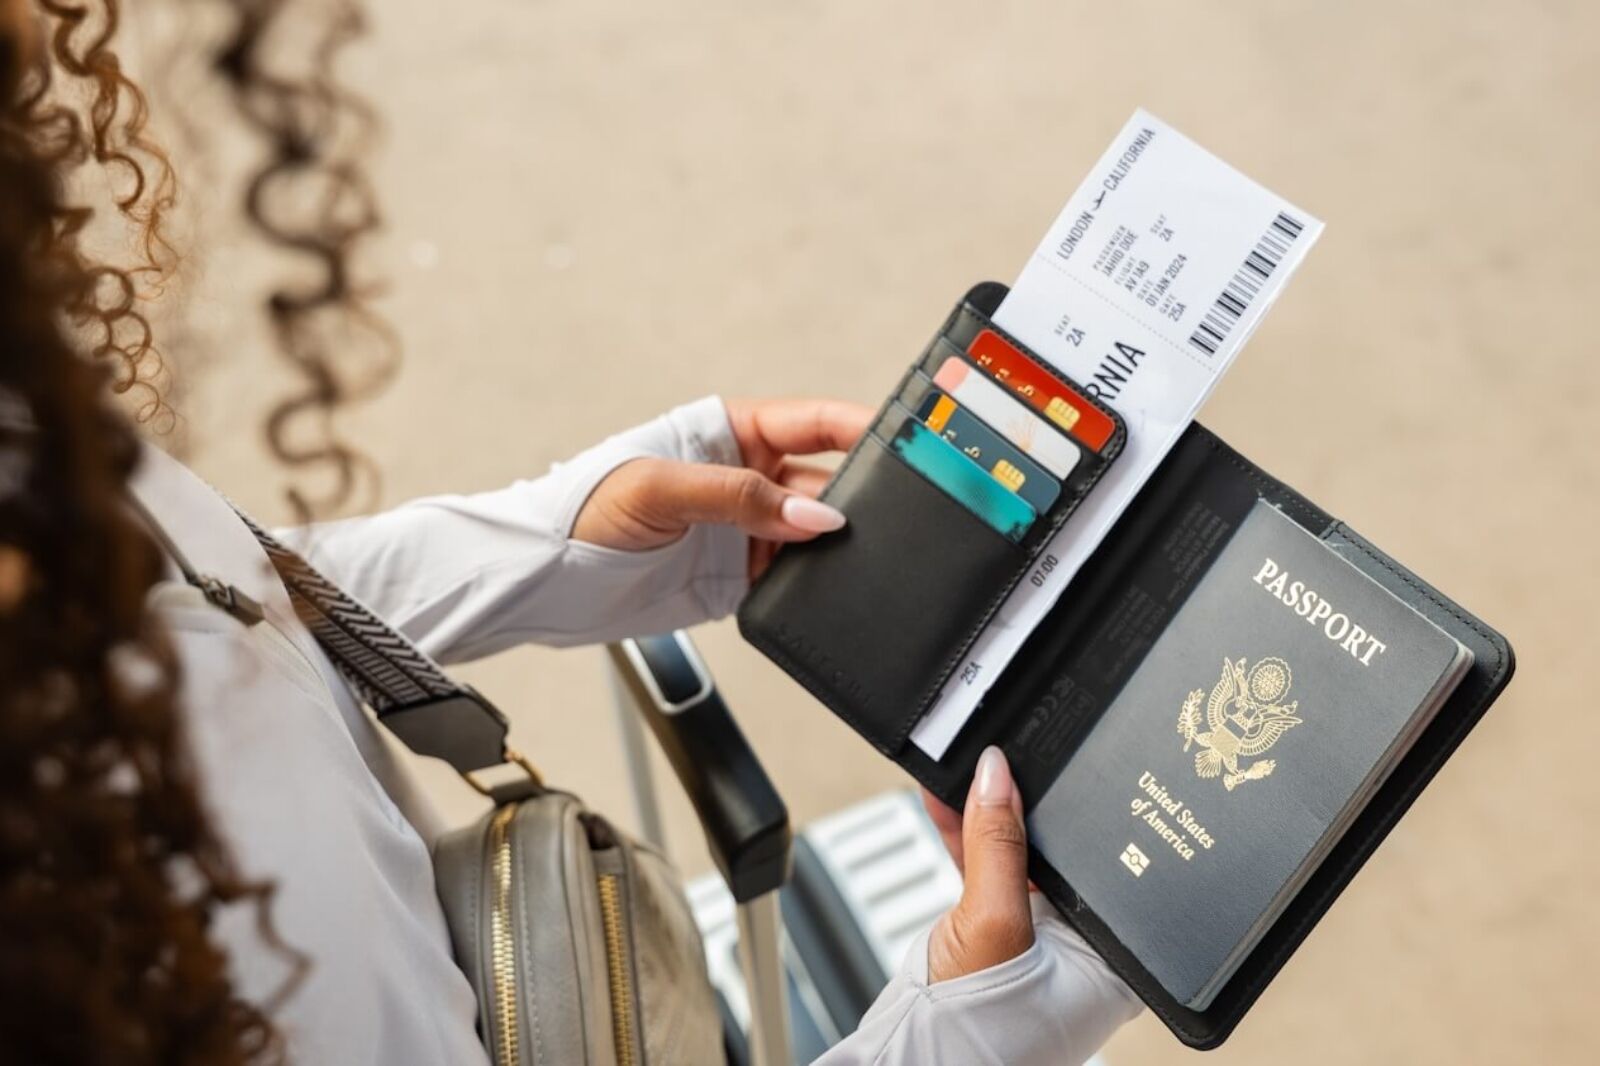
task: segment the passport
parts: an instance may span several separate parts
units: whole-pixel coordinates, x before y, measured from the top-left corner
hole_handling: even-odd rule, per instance
[[[1470,651],[1267,502],[1258,501],[1147,655],[1028,814],[1030,840],[1080,897],[1173,998],[1198,1011],[1206,1008],[1382,782],[1471,666]]]

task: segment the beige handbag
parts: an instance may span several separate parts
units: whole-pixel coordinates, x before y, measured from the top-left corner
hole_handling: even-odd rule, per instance
[[[476,823],[444,837],[435,848],[435,875],[457,959],[478,995],[480,1033],[495,1066],[704,1066],[724,1061],[722,1028],[698,931],[675,870],[663,855],[626,837],[570,794],[545,787],[529,762],[506,747],[507,722],[501,712],[470,688],[453,681],[415,645],[242,515],[273,561],[302,619],[332,661],[384,724],[413,751],[446,760],[495,803]],[[179,553],[186,576],[219,606],[246,620],[260,620],[260,609],[230,585],[193,573]],[[510,783],[490,786],[482,772],[508,763],[521,771]]]
[[[567,793],[547,790],[501,804],[477,822],[442,839],[435,849],[435,873],[458,959],[479,997],[481,1030],[495,1064],[709,1064],[723,1061],[722,1032],[697,929],[671,863],[653,849],[629,840]]]

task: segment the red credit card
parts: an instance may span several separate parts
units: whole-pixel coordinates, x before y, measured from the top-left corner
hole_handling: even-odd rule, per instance
[[[1095,451],[1100,450],[1115,432],[1114,421],[993,330],[985,329],[973,341],[967,352],[976,364],[1001,384],[1018,394],[1057,425]]]

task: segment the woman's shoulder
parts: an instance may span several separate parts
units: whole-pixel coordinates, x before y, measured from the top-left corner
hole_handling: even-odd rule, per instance
[[[147,441],[142,447],[139,463],[128,485],[150,519],[159,525],[164,536],[182,553],[191,567],[202,575],[218,577],[284,617],[292,617],[292,608],[268,557],[230,502],[192,469],[157,446]]]

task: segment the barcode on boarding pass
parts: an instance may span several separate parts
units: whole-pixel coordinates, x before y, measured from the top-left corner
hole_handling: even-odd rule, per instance
[[[1208,355],[1213,356],[1281,262],[1289,247],[1305,229],[1303,224],[1287,214],[1280,212],[1238,269],[1189,339],[1189,343]]]

